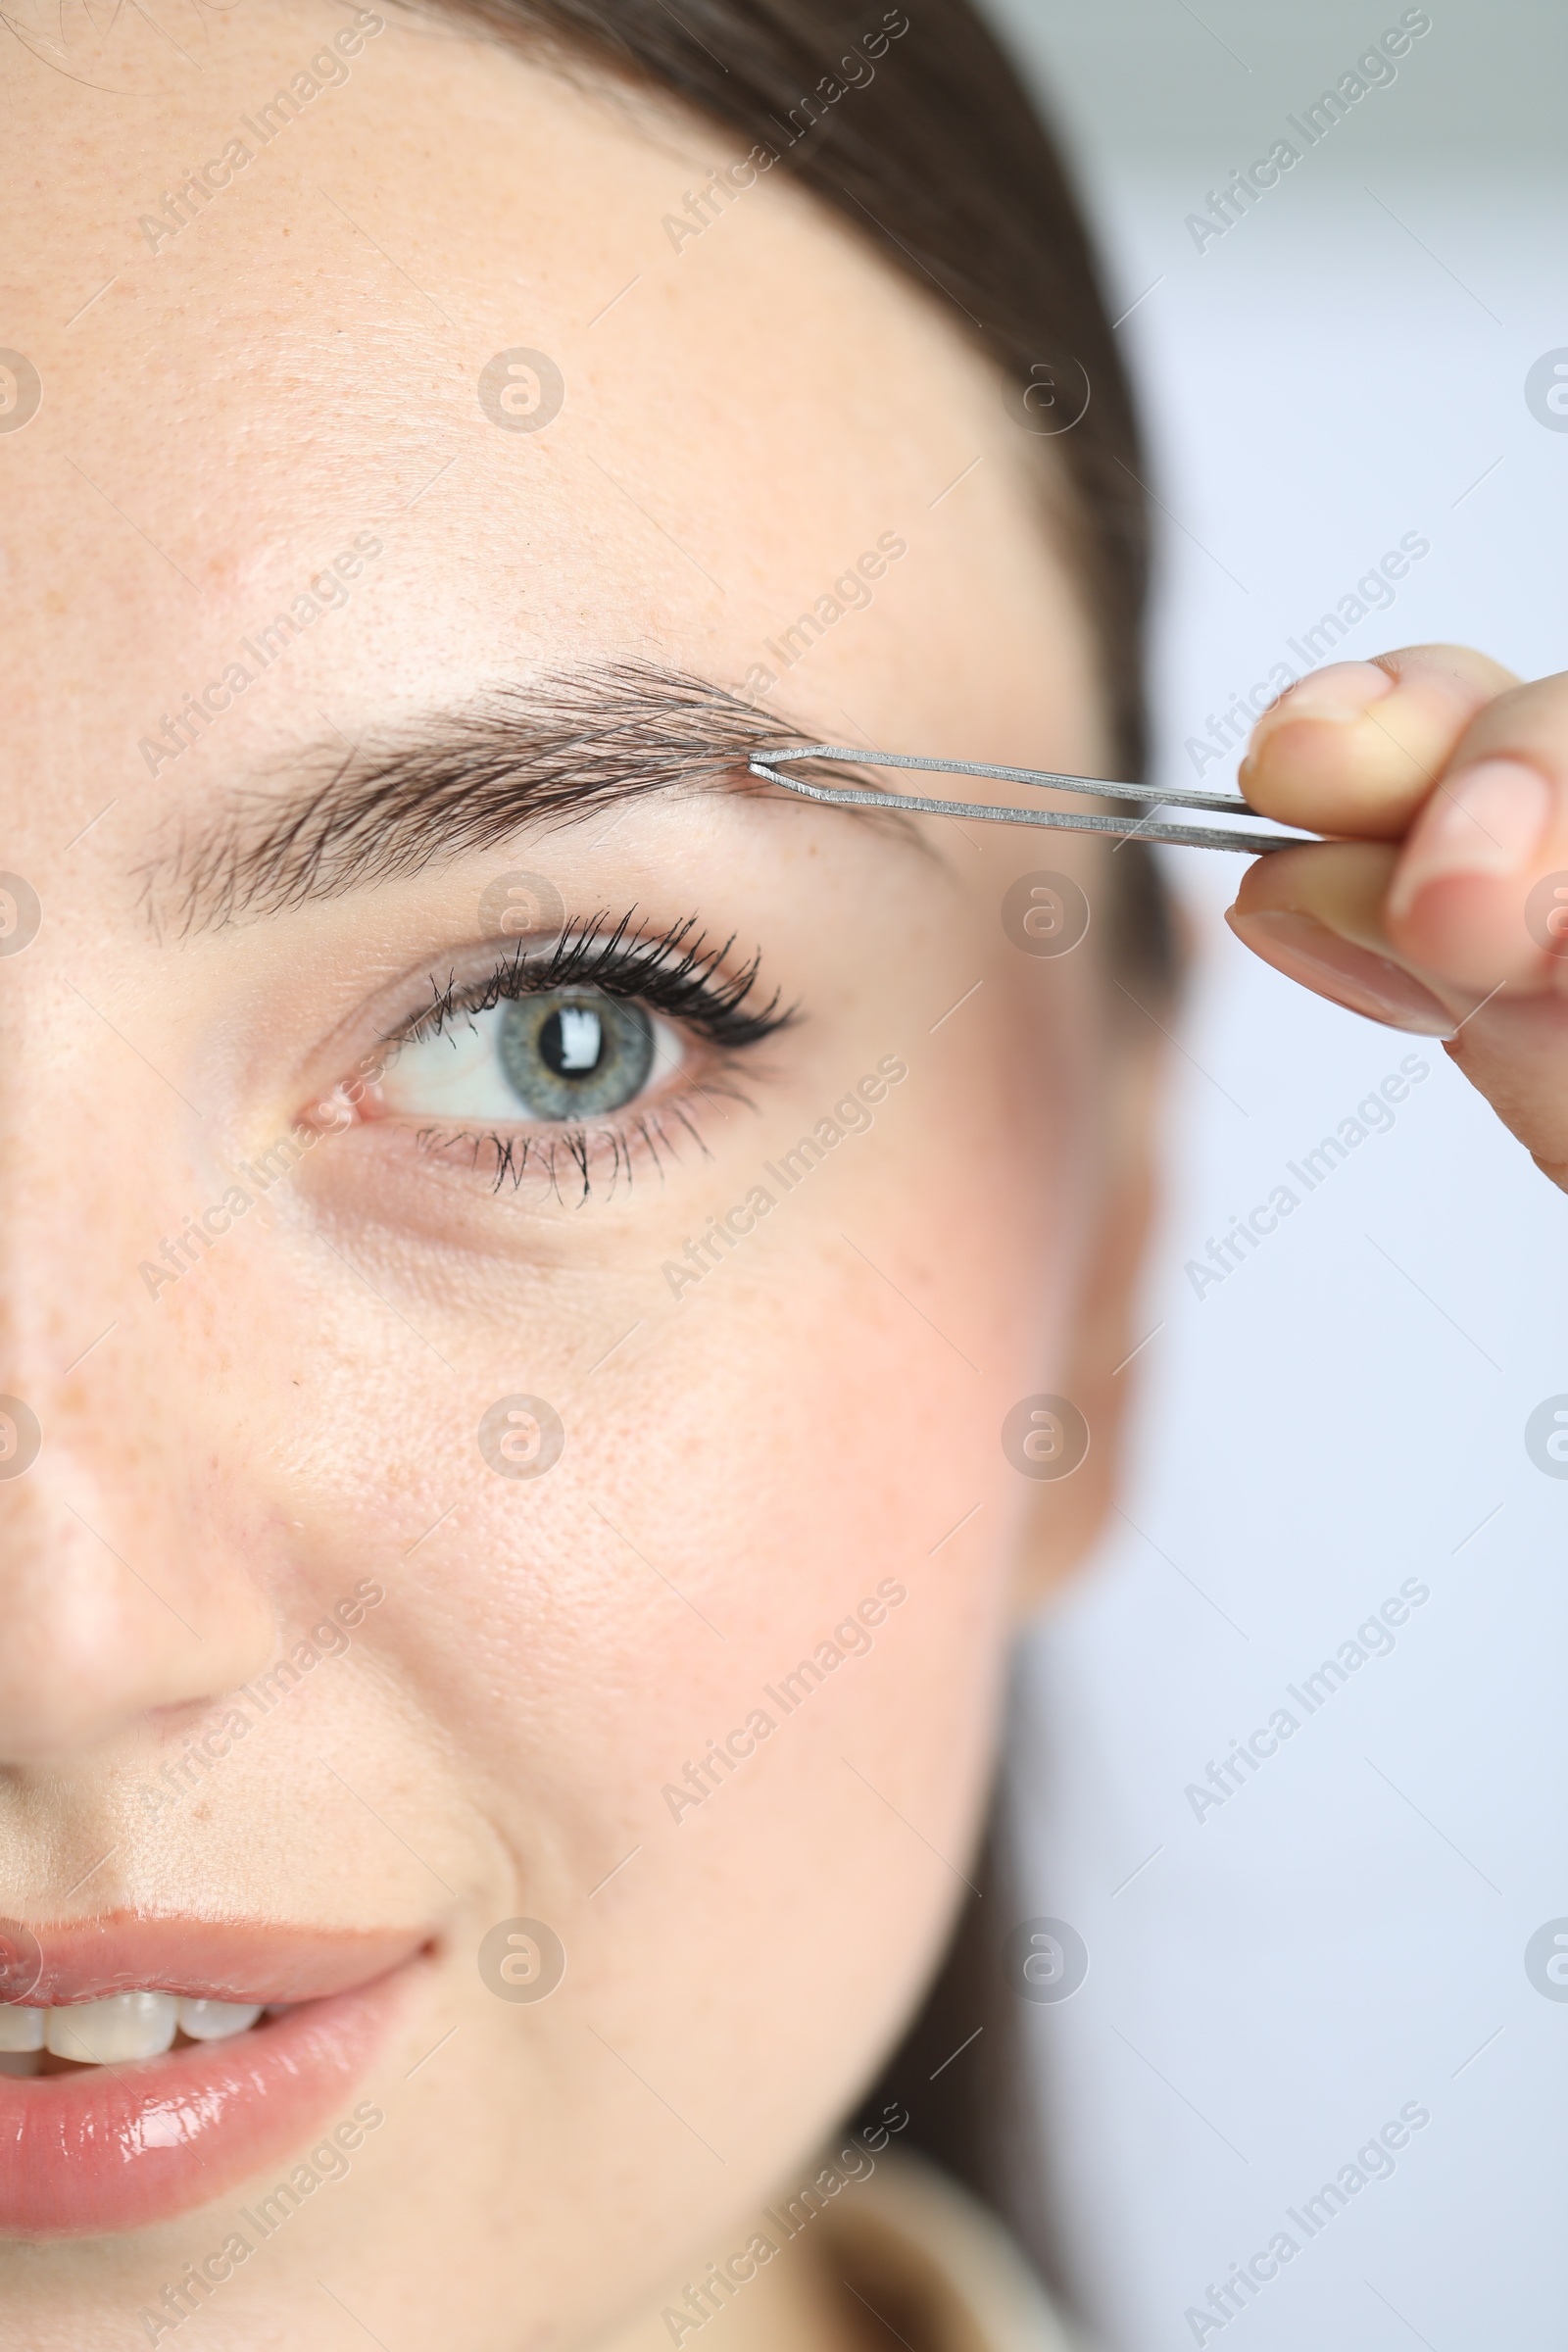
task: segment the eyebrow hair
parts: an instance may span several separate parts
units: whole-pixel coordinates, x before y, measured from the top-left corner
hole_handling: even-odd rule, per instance
[[[346,756],[318,748],[298,756],[308,781],[283,794],[263,785],[231,793],[220,815],[141,869],[149,907],[180,933],[207,930],[404,879],[432,864],[498,846],[524,824],[579,821],[599,810],[663,791],[708,789],[726,781],[739,791],[766,792],[745,765],[753,751],[812,738],[708,679],[640,662],[619,662],[548,677],[533,686],[498,683],[472,703],[363,742]]]

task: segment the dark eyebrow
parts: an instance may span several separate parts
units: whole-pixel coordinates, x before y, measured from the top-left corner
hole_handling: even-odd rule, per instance
[[[183,831],[174,848],[142,869],[148,900],[160,923],[181,931],[208,929],[409,877],[435,862],[498,846],[525,823],[571,821],[648,794],[724,782],[762,792],[745,768],[753,750],[811,739],[709,680],[641,663],[623,662],[550,677],[535,685],[497,684],[471,703],[343,752],[308,751],[289,763],[308,780],[285,791],[260,786],[230,794],[218,819]]]

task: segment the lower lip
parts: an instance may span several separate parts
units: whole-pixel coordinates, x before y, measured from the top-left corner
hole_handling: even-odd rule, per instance
[[[0,2078],[0,2235],[39,2238],[122,2231],[171,2220],[232,2189],[349,2117],[347,2105],[390,2028],[411,1969],[405,1966],[366,1986],[312,2001],[225,2042],[193,2044],[151,2061],[36,2078]]]

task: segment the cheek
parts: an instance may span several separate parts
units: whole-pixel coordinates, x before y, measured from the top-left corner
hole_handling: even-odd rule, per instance
[[[995,973],[995,1013],[935,1041],[874,1113],[679,1300],[662,1294],[656,1250],[592,1285],[559,1273],[517,1287],[505,1313],[433,1319],[408,1300],[443,1354],[375,1318],[346,1321],[302,1390],[313,1401],[282,1507],[322,1556],[317,1579],[346,1590],[364,1557],[402,1559],[396,1601],[374,1627],[421,1713],[461,1754],[466,1783],[521,1868],[534,1872],[542,1808],[552,1845],[589,1885],[605,1867],[606,1818],[677,1853],[697,1843],[696,1812],[663,1792],[760,1708],[781,1727],[724,1777],[724,1813],[738,1830],[761,1788],[800,1787],[819,1722],[833,1727],[821,1770],[847,1780],[840,1752],[910,1775],[936,1841],[955,1852],[966,1838],[1017,1531],[1035,1492],[1003,1454],[1001,1425],[1021,1396],[1058,1384],[1082,1176],[1074,1156],[1086,1081],[1072,1041],[1086,1026],[1009,1000]],[[865,1655],[816,1667],[810,1708],[792,1718],[768,1695],[891,1576],[908,1589]],[[559,1459],[531,1423],[482,1451],[481,1426],[500,1398],[539,1396],[562,1416]],[[775,1885],[798,1854],[787,1811],[765,1841]]]
[[[384,1782],[359,1746],[361,1785],[395,1786],[398,1837],[437,1864],[466,1906],[452,1983],[466,2030],[445,2098],[451,2130],[505,2169],[519,2255],[565,2277],[595,2277],[594,2199],[561,2187],[603,2180],[606,2147],[618,2150],[617,2261],[627,2278],[656,2276],[716,2195],[710,2148],[723,2152],[722,2197],[738,2213],[771,2195],[779,2164],[826,2131],[916,1997],[959,1899],[988,1778],[1016,1529],[1033,1491],[1003,1456],[1000,1425],[1018,1396],[1053,1384],[1076,1215],[1074,1024],[1054,1044],[1033,1004],[931,1042],[862,1134],[848,1138],[686,1297],[659,1300],[657,1249],[612,1270],[556,1269],[516,1278],[504,1309],[399,1291],[401,1316],[346,1288],[329,1317],[272,1290],[252,1328],[312,1337],[266,1384],[302,1400],[272,1505],[314,1554],[317,1585],[347,1591],[367,1559],[398,1562],[386,1601],[356,1637],[356,1691],[396,1693],[379,1728]],[[545,1920],[569,1956],[563,1984],[539,2011],[507,2008],[480,1987],[471,1950],[497,1920]],[[563,1450],[539,1475],[514,1476],[480,1452],[479,1425],[495,1400],[518,1393],[552,1400],[565,1428]],[[832,1636],[869,1600],[885,1612],[860,1656]],[[653,2082],[693,2128],[686,2141],[644,2083]],[[525,1430],[514,1468],[542,1459]]]
[[[609,1819],[662,1857],[655,1875],[675,1917],[682,1857],[732,1845],[722,1878],[730,1904],[754,1877],[775,1891],[799,1879],[802,1933],[824,1906],[808,1891],[821,1859],[804,1822],[821,1806],[843,1835],[848,1753],[878,1785],[898,1781],[944,1850],[961,1847],[980,1771],[1015,1528],[1032,1493],[1004,1459],[998,1433],[1016,1396],[1046,1383],[1055,1236],[1039,1153],[1026,1179],[978,1176],[990,1156],[984,1135],[917,1097],[912,1093],[777,1206],[690,1298],[648,1318],[608,1365],[584,1377],[599,1348],[542,1324],[488,1370],[489,1389],[536,1386],[559,1399],[567,1432],[562,1457],[541,1477],[501,1476],[481,1462],[471,1426],[432,1407],[423,1434],[434,1467],[409,1496],[407,1545],[461,1494],[461,1504],[413,1561],[407,1666],[424,1708],[461,1740],[477,1782],[499,1788],[502,1836],[532,1870],[542,1801],[552,1813],[551,1838],[586,1885],[620,1858],[603,1850]],[[831,1632],[891,1579],[905,1591],[863,1655],[838,1658]],[[878,1849],[866,1886],[893,1864],[886,1809],[870,1798],[851,1839]],[[713,1789],[693,1806],[667,1793],[717,1743]],[[367,1488],[374,1493],[392,1437],[377,1415],[365,1429]],[[787,1679],[804,1665],[808,1704],[791,1709]],[[767,1736],[744,1729],[759,1710],[774,1719]],[[927,1867],[917,1843],[899,1866]]]

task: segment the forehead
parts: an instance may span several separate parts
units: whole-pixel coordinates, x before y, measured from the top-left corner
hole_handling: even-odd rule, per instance
[[[60,820],[85,821],[117,793],[142,809],[230,781],[324,727],[352,740],[397,706],[448,702],[485,680],[651,652],[842,731],[951,733],[954,681],[1027,675],[1063,765],[1062,711],[1077,710],[1078,624],[1037,524],[1027,450],[955,327],[775,172],[748,172],[741,138],[642,96],[570,79],[441,22],[342,7],[261,5],[180,19],[184,40],[160,47],[132,10],[91,51],[15,45],[7,61],[14,244],[31,263],[3,337],[36,368],[42,401],[24,428],[0,435],[13,628],[4,662],[18,740],[46,745],[46,792]],[[146,751],[161,724],[239,663],[255,680],[174,769]]]

